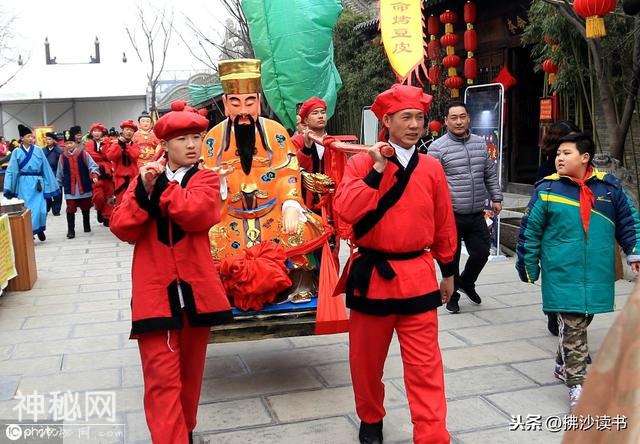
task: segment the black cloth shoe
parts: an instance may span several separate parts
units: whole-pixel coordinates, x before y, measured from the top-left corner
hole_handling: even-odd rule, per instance
[[[103,223],[104,221],[104,219],[103,219],[101,211],[97,211],[97,222],[99,223]]]
[[[67,220],[68,228],[67,239],[71,239],[75,238],[75,214],[73,213],[67,213]]]
[[[83,221],[83,228],[84,232],[91,232],[90,221],[90,212],[91,211],[87,210],[86,211],[82,211]]]
[[[371,424],[365,422],[361,422],[360,426],[359,435],[359,440],[361,444],[383,444],[383,436],[382,431],[383,427],[383,423],[381,420],[380,422]]]
[[[38,232],[37,235],[38,239],[43,242],[44,241],[46,240],[46,236],[44,232]]]
[[[452,296],[448,303],[446,305],[446,310],[450,313],[454,314],[459,313],[460,309],[459,304],[459,293],[455,292]]]
[[[189,438],[189,444],[193,444],[194,443],[193,438],[193,432],[189,432],[188,436]]]
[[[559,330],[557,318],[557,314],[554,312],[552,313],[546,313],[546,314],[548,318],[548,324],[547,326],[549,331],[552,335],[557,336],[559,335]]]
[[[103,223],[104,227],[109,227],[109,219],[104,219],[102,223]]]
[[[462,290],[472,302],[478,305],[482,302],[481,298],[474,288],[469,287],[462,284],[460,286],[460,290]]]
[[[59,216],[61,215],[60,212],[53,212],[53,214],[52,212],[53,216]]]

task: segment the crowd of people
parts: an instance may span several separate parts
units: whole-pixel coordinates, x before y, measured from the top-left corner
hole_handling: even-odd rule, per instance
[[[77,126],[64,133],[64,147],[60,147],[57,135],[49,132],[45,148],[36,147],[31,129],[20,124],[21,142],[12,152],[5,176],[4,197],[19,196],[32,211],[35,234],[44,242],[47,210],[59,216],[63,191],[70,239],[75,236],[75,212],[81,209],[84,231],[90,231],[89,209],[95,207],[98,219],[120,239],[134,244],[131,339],[137,339],[143,367],[145,412],[153,443],[193,443],[193,438],[210,326],[233,321],[230,307],[257,310],[268,304],[307,304],[323,286],[323,266],[336,259],[341,237],[355,246],[334,293],[345,293],[349,317],[349,358],[361,444],[383,443],[384,396],[383,369],[394,330],[400,342],[406,391],[416,443],[447,443],[445,384],[438,335],[437,307],[444,305],[451,314],[460,312],[460,290],[475,304],[483,303],[475,284],[489,256],[490,242],[484,211],[501,212],[503,195],[484,139],[469,132],[470,116],[465,103],[455,100],[445,107],[446,134],[429,144],[422,139],[432,97],[415,86],[396,85],[378,95],[370,108],[382,124],[379,142],[352,157],[337,149],[336,138],[326,134],[327,103],[314,96],[299,106],[299,132],[291,138],[282,125],[260,115],[260,62],[254,59],[219,63],[226,118],[207,132],[209,121],[186,103],[176,103],[154,126],[148,114],[121,123],[121,134],[109,134],[101,123],[93,124],[86,139]],[[594,315],[614,310],[614,240],[620,244],[636,274],[640,269],[640,216],[616,178],[593,167],[594,141],[567,121],[554,125],[545,139],[546,160],[522,223],[515,268],[524,282],[534,283],[542,274],[542,299],[550,330],[559,336],[554,374],[568,385],[570,409],[574,409],[582,393],[589,358],[586,331]],[[460,273],[460,262],[463,241],[470,256]],[[437,278],[434,262],[439,264],[441,280]]]
[[[6,198],[19,197],[31,211],[33,233],[41,242],[46,240],[46,216],[50,211],[53,216],[60,216],[63,197],[66,202],[67,238],[75,238],[75,215],[79,208],[82,215],[83,232],[91,232],[90,209],[95,207],[98,222],[108,228],[110,215],[114,207],[119,201],[130,182],[138,173],[140,167],[154,158],[159,148],[159,142],[153,132],[153,123],[150,115],[144,111],[139,117],[137,123],[130,119],[121,123],[119,133],[113,127],[109,131],[102,123],[94,123],[85,135],[80,126],[74,126],[63,132],[46,132],[44,147],[37,146],[32,129],[20,123],[18,127],[20,138],[8,145],[0,144],[0,165],[5,167],[3,193]]]

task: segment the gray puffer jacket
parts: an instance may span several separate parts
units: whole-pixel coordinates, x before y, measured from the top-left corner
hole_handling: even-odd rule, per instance
[[[489,157],[485,140],[478,135],[470,134],[464,138],[460,138],[450,133],[447,133],[431,144],[428,150],[429,155],[440,161],[444,169],[447,179],[455,213],[462,214],[476,213],[483,210],[485,201],[488,197],[495,202],[502,202],[503,196],[498,181],[495,164]]]

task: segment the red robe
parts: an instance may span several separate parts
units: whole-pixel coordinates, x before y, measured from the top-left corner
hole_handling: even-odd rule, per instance
[[[106,148],[106,156],[112,162],[113,168],[113,175],[116,199],[116,206],[120,203],[124,193],[131,181],[138,175],[139,171],[137,164],[138,151],[132,141],[122,142],[117,138]]]
[[[109,138],[103,138],[98,147],[94,140],[90,140],[85,143],[85,151],[91,156],[98,166],[100,171],[99,175],[99,179],[97,183],[93,185],[93,194],[92,198],[95,209],[101,213],[104,219],[109,220],[114,206],[108,202],[114,195],[115,188],[113,180],[113,174],[111,161],[107,157],[106,153],[107,149],[112,142]]]
[[[151,331],[178,328],[182,325],[177,287],[177,282],[181,283],[186,312],[192,326],[209,326],[231,320],[230,306],[209,249],[208,230],[220,220],[219,178],[217,174],[207,170],[198,171],[194,166],[186,175],[182,186],[176,182],[166,183],[166,176],[161,175],[157,182],[165,182],[165,188],[158,197],[156,191],[149,197],[139,179],[135,179],[126,191],[120,205],[115,208],[111,220],[111,230],[120,240],[135,243],[134,258],[132,266],[132,336]]]
[[[372,272],[367,297],[357,296],[357,291],[348,296],[348,302],[355,304],[354,308],[373,314],[384,307],[402,306],[411,312],[421,312],[441,305],[433,258],[444,264],[450,264],[453,260],[457,245],[457,234],[447,182],[441,164],[424,154],[413,154],[418,157],[417,164],[399,201],[386,212],[380,221],[367,233],[355,241],[356,246],[389,253],[402,253],[417,252],[426,248],[430,249],[419,256],[408,260],[388,260],[396,276],[391,279],[383,278],[376,267]],[[395,182],[399,167],[390,161],[382,175],[373,170],[373,161],[368,154],[364,153],[352,157],[347,164],[343,179],[336,192],[334,202],[337,212],[346,223],[355,224],[368,212],[376,208],[381,198]],[[407,300],[397,302],[391,300]]]

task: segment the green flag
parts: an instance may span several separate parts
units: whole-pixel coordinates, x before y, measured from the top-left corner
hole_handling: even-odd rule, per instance
[[[335,110],[337,93],[342,85],[334,60],[332,33],[342,9],[341,0],[242,0],[242,8],[248,22],[251,41],[256,57],[262,61],[262,87],[267,101],[285,127],[293,130],[296,120],[296,105],[315,95],[327,101],[329,118]]]

